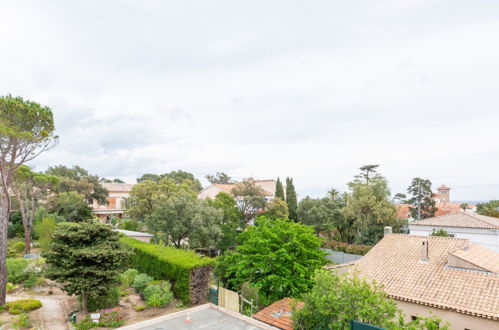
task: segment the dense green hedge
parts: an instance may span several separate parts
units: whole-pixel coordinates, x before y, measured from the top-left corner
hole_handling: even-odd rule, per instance
[[[142,273],[146,273],[156,279],[160,280],[167,279],[171,281],[173,285],[173,291],[176,297],[180,299],[185,303],[192,302],[190,294],[191,288],[191,274],[196,268],[211,267],[215,264],[214,259],[204,258],[191,251],[182,250],[171,247],[167,247],[155,244],[142,242],[132,238],[122,236],[121,240],[131,246],[134,251],[130,259],[130,267],[138,270]]]

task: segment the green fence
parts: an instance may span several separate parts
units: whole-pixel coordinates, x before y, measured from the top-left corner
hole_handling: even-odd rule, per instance
[[[351,323],[351,330],[384,330],[384,328],[379,328],[381,327],[374,326],[357,321],[352,320]]]

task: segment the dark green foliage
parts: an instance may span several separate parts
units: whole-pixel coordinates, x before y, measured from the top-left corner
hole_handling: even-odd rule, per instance
[[[376,326],[393,328],[397,325],[393,320],[397,315],[398,310],[395,301],[388,299],[381,286],[371,284],[357,276],[344,275],[340,276],[332,275],[327,271],[323,270],[318,272],[314,278],[315,284],[311,292],[304,295],[304,307],[293,312],[294,329],[350,329],[350,320],[356,320]]]
[[[434,228],[431,234],[431,236],[450,237],[449,236],[448,232],[443,229],[440,229],[436,230]]]
[[[135,290],[137,293],[142,294],[144,293],[144,289],[154,280],[151,276],[143,273],[136,276],[135,277],[132,286]]]
[[[42,307],[42,303],[38,300],[34,299],[20,299],[18,300],[17,300],[6,303],[5,308],[12,314],[20,314],[41,308]]]
[[[275,194],[275,198],[279,198],[284,201],[286,200],[286,199],[282,182],[281,182],[279,177],[277,178]]]
[[[126,218],[119,222],[119,228],[121,229],[135,231],[141,231],[143,227],[143,223],[137,220],[132,219],[128,218]]]
[[[223,213],[223,218],[220,226],[222,233],[221,238],[215,242],[215,246],[224,252],[230,247],[235,246],[237,242],[238,228],[243,215],[237,206],[237,202],[230,194],[223,192],[219,192],[213,200],[207,198],[208,205],[222,211]]]
[[[283,219],[271,220],[261,217],[256,220],[256,224],[240,234],[240,243],[234,253],[230,253],[219,260],[222,265],[218,267],[218,275],[226,284],[235,289],[239,289],[243,283],[248,282],[259,288],[263,299],[269,303],[287,297],[299,297],[310,289],[313,283],[312,278],[315,271],[327,262],[321,249],[321,239],[316,237],[311,227]]]
[[[295,221],[298,221],[298,217],[297,212],[298,206],[297,197],[295,189],[292,178],[288,177],[287,179],[286,177],[286,201],[288,206],[289,218]]]
[[[407,203],[414,205],[415,207],[411,209],[411,214],[412,218],[418,220],[427,218],[434,217],[437,209],[435,205],[435,201],[432,196],[431,181],[427,179],[422,179],[417,177],[412,180],[410,187],[409,185],[407,191],[411,196],[411,198],[407,200]]]
[[[361,244],[372,245],[377,243],[383,236],[383,230],[385,226],[392,226],[394,232],[398,232],[404,223],[397,218],[395,206],[391,203],[388,182],[377,170],[378,165],[367,165],[360,168],[361,172],[353,178],[355,179],[347,184],[352,192],[345,195],[346,206],[342,209],[342,213],[351,232],[356,234],[349,237],[348,243],[356,242]]]
[[[47,271],[48,277],[64,284],[63,289],[69,294],[83,295],[83,310],[86,311],[88,297],[106,294],[108,288],[119,283],[118,278],[125,266],[126,261],[130,255],[130,249],[119,240],[119,233],[112,231],[111,226],[92,222],[84,222],[80,223],[62,223],[58,225],[53,237],[52,249],[46,254],[46,261],[49,267]]]
[[[89,296],[88,303],[88,312],[93,312],[105,308],[110,308],[116,306],[119,302],[121,297],[119,288],[113,286],[109,288],[106,292],[97,296]]]
[[[499,218],[499,200],[492,200],[486,203],[481,203],[477,204],[477,213],[483,215]]]
[[[24,229],[23,227],[21,214],[19,211],[15,211],[10,214],[10,216],[8,228],[8,238],[18,237],[22,237],[24,233]]]
[[[349,224],[346,220],[341,211],[346,203],[343,195],[337,194],[335,190],[331,190],[335,193],[331,194],[326,197],[318,199],[314,199],[307,196],[298,204],[298,218],[303,223],[314,227],[316,234],[323,232],[329,234],[334,227],[337,230],[342,240],[347,240],[350,235],[350,231]]]
[[[158,182],[163,179],[167,178],[171,179],[178,185],[184,184],[188,184],[192,190],[198,192],[202,190],[202,186],[199,180],[195,178],[193,174],[182,170],[177,170],[179,171],[174,171],[158,175],[156,174],[152,174],[148,173],[137,179],[137,182],[140,183],[148,180]]]
[[[100,185],[99,177],[95,175],[91,175],[88,171],[76,165],[71,168],[61,165],[50,167],[45,173],[59,177],[59,184],[54,188],[54,192],[58,193],[69,192],[76,192],[79,194],[83,195],[87,204],[91,204],[95,200],[100,204],[104,205],[107,204],[108,191]]]
[[[48,207],[48,211],[56,215],[64,218],[68,222],[79,222],[88,220],[93,218],[93,214],[92,210],[86,203],[84,195],[79,194],[73,191],[71,192],[66,192],[60,193],[51,197],[47,206]]]
[[[218,172],[214,175],[206,175],[206,179],[211,183],[214,184],[229,184],[233,183],[233,182],[230,176],[223,172]]]
[[[381,285],[369,282],[362,278],[356,273],[345,273],[341,275],[333,274],[325,270],[320,270],[315,274],[313,290],[303,296],[303,307],[294,306],[292,316],[295,329],[300,330],[317,329],[346,330],[350,329],[350,321],[355,320],[389,330],[449,330],[448,324],[440,325],[441,319],[434,316],[417,318],[419,319],[405,324],[402,312],[398,308],[396,302],[388,298]]]
[[[253,179],[246,179],[241,182],[235,184],[232,190],[232,194],[236,197],[238,201],[237,205],[240,211],[243,216],[241,223],[241,227],[246,227],[249,222],[254,219],[259,212],[264,209],[266,204],[264,191],[261,187],[257,186]]]
[[[190,284],[191,274],[197,269],[206,269],[210,271],[215,262],[212,258],[203,258],[191,251],[180,250],[172,247],[167,247],[143,242],[127,237],[122,237],[121,240],[129,245],[133,248],[133,253],[130,259],[130,266],[153,277],[158,280],[169,279],[173,284],[173,291],[176,297],[186,303],[191,302],[197,298],[191,296]],[[209,283],[202,281],[192,285],[206,286],[206,295]]]

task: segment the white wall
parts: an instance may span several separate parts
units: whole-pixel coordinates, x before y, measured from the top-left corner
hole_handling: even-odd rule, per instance
[[[458,238],[462,238],[469,239],[471,243],[479,244],[483,246],[496,251],[499,252],[499,231],[493,230],[482,229],[462,228],[446,227],[426,226],[416,226],[409,224],[410,235],[428,236],[432,233],[434,229],[437,230],[442,229]]]

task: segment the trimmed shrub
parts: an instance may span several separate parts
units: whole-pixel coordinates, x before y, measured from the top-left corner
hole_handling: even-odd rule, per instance
[[[38,300],[34,299],[20,299],[18,300],[12,301],[5,304],[7,310],[12,314],[20,314],[41,308],[42,307],[42,303]]]
[[[209,284],[211,273],[215,260],[210,258],[204,258],[191,251],[182,250],[139,241],[132,238],[122,237],[122,241],[126,243],[132,247],[134,252],[130,259],[130,266],[153,277],[158,280],[167,279],[171,281],[173,286],[173,292],[177,298],[181,299],[185,303],[197,304],[206,301],[208,293]]]
[[[324,244],[323,247],[328,248],[335,251],[339,251],[347,253],[361,255],[365,255],[373,246],[368,245],[350,244],[342,242],[334,241],[329,241]]]
[[[133,282],[132,286],[136,291],[138,293],[143,294],[144,290],[153,280],[154,279],[150,276],[146,274],[140,274],[136,276]]]
[[[116,287],[110,287],[105,294],[94,297],[95,296],[89,296],[88,301],[88,311],[93,312],[100,309],[114,307],[119,303],[121,296],[120,290]]]
[[[144,298],[146,303],[148,307],[160,307],[164,306],[168,304],[172,301],[173,297],[171,290],[171,286],[169,282],[165,281],[161,281],[161,283],[148,285],[144,290]]]
[[[120,275],[120,280],[123,287],[127,288],[131,286],[134,281],[135,277],[139,274],[139,271],[135,269],[129,269],[124,272],[124,273]]]
[[[137,311],[141,311],[145,309],[147,307],[144,305],[137,305],[136,307],[135,305],[135,310]]]

